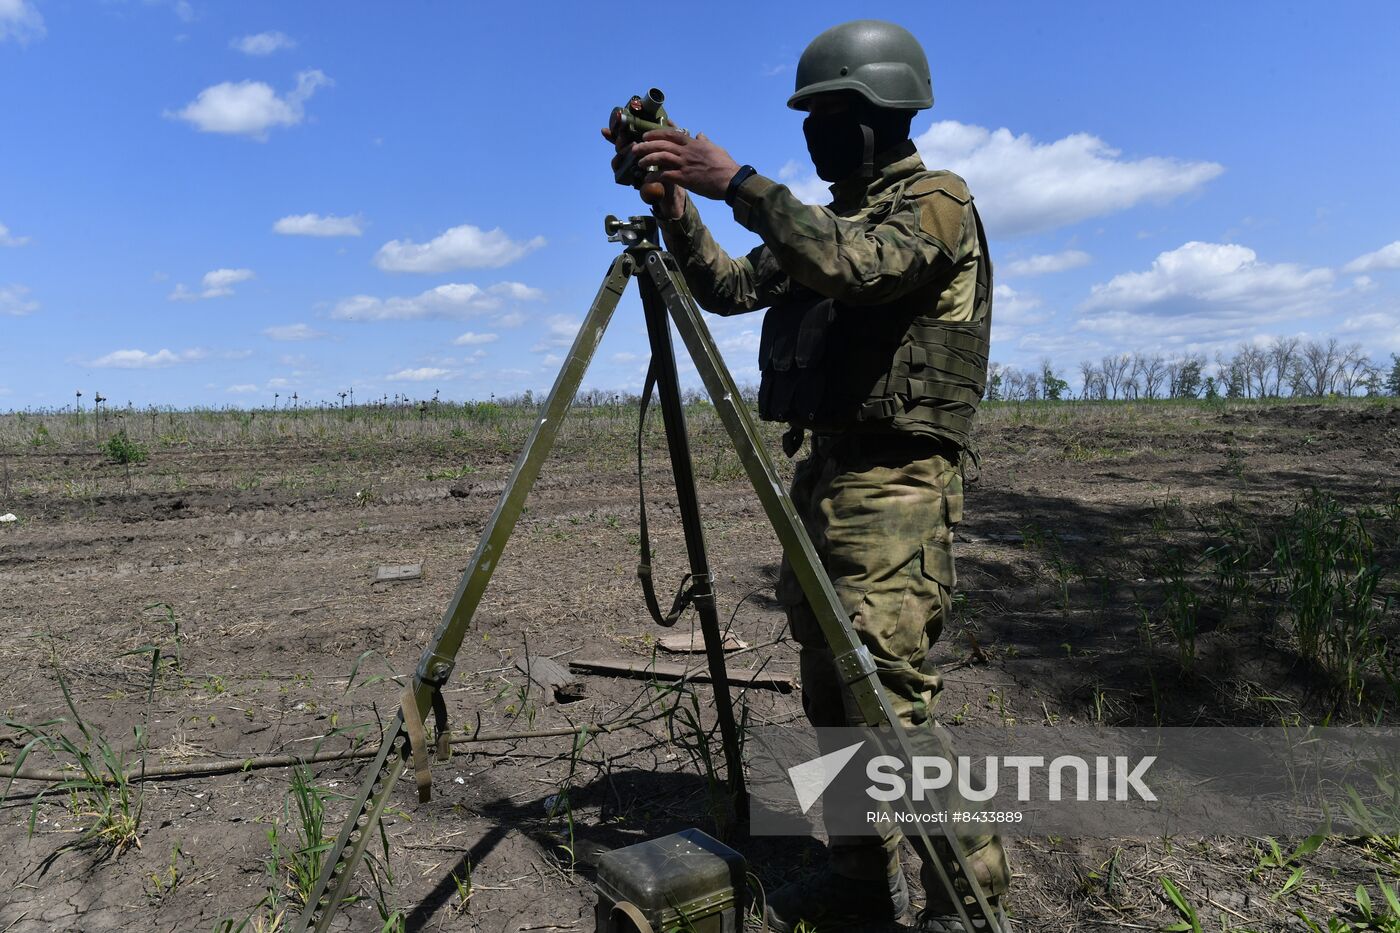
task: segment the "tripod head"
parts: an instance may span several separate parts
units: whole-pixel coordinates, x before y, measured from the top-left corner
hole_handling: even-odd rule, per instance
[[[623,243],[628,252],[654,250],[659,249],[657,220],[649,215],[640,215],[629,217],[625,222],[612,214],[605,216],[604,229],[609,242]]]

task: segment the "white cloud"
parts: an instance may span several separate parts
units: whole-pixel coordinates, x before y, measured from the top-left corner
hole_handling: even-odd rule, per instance
[[[227,387],[226,392],[234,394],[249,394],[257,392],[259,388],[256,384],[241,384],[231,385]]]
[[[252,270],[244,268],[236,269],[221,268],[206,273],[202,280],[205,291],[203,297],[221,297],[232,293],[232,286],[254,278]]]
[[[1093,135],[1079,132],[1045,144],[1026,134],[1014,136],[1008,128],[993,130],[954,121],[939,121],[914,139],[927,166],[954,171],[967,180],[991,234],[996,238],[1041,232],[1129,208],[1143,201],[1164,201],[1197,189],[1223,172],[1223,166],[1212,162],[1191,162],[1156,156],[1135,160],[1121,159],[1121,153]]]
[[[339,216],[329,215],[323,216],[313,213],[299,215],[291,215],[281,218],[274,223],[273,229],[277,234],[321,237],[360,236],[363,231],[363,220],[357,216]]]
[[[459,346],[475,346],[482,345],[496,341],[498,339],[498,335],[494,333],[477,333],[469,331],[462,334],[453,340],[453,344]]]
[[[19,316],[25,315],[37,310],[40,306],[39,302],[28,298],[30,290],[24,285],[10,285],[8,286],[0,286],[0,314]]]
[[[268,130],[277,126],[295,126],[305,119],[304,105],[317,89],[334,84],[322,71],[313,69],[298,73],[296,87],[284,96],[279,96],[271,86],[258,81],[224,82],[207,88],[200,92],[196,99],[181,110],[167,115],[184,120],[203,132],[244,135],[264,142],[267,138]]]
[[[273,326],[264,329],[263,334],[271,339],[281,341],[298,341],[314,339],[325,336],[324,332],[317,331],[305,323],[296,323],[296,324]]]
[[[582,318],[560,315],[553,315],[546,321],[546,329],[540,341],[531,348],[533,352],[539,352],[571,346],[582,323]]]
[[[1021,338],[1028,326],[1045,322],[1048,316],[1044,311],[1038,311],[1042,303],[1037,296],[1017,290],[1006,284],[996,284],[994,288],[992,340],[993,346],[997,347],[1005,342]]]
[[[1120,274],[1104,284],[1095,285],[1083,307],[1086,311],[1146,309],[1158,314],[1171,315],[1203,310],[1234,315],[1285,314],[1324,299],[1336,275],[1326,268],[1306,269],[1294,264],[1272,264],[1260,261],[1253,250],[1237,244],[1220,244],[1191,241],[1174,250],[1160,253],[1147,271]]]
[[[718,342],[719,348],[725,353],[734,353],[757,354],[760,346],[761,336],[759,330],[752,328],[747,328],[737,333],[725,337]]]
[[[375,255],[374,262],[381,270],[397,272],[438,273],[464,268],[498,268],[518,260],[528,253],[545,245],[545,237],[537,236],[527,241],[514,241],[499,227],[486,232],[468,223],[447,230],[426,244],[417,244],[411,241],[392,240],[384,244]]]
[[[20,45],[27,45],[30,40],[43,38],[46,33],[43,17],[34,5],[26,0],[0,0],[0,42],[12,39]]]
[[[1342,333],[1353,333],[1361,331],[1374,330],[1380,332],[1391,331],[1400,333],[1400,312],[1388,311],[1375,311],[1347,317],[1338,329]]]
[[[512,301],[525,301],[542,299],[544,293],[540,289],[528,286],[518,282],[510,281],[504,281],[492,287],[492,293]]]
[[[279,31],[270,31],[257,34],[247,35],[231,40],[230,47],[245,54],[256,56],[266,56],[280,50],[294,48],[297,44],[292,38]]]
[[[233,294],[233,286],[252,279],[254,275],[252,270],[244,268],[235,269],[221,268],[206,273],[202,279],[202,291],[196,292],[190,290],[182,283],[178,283],[168,296],[169,301],[191,301],[223,297]]]
[[[514,310],[498,315],[493,322],[502,327],[509,328],[516,328],[522,325],[527,318],[526,314],[518,310]]]
[[[464,318],[498,309],[505,300],[530,300],[542,297],[542,291],[514,282],[502,282],[485,289],[472,284],[450,283],[433,288],[412,297],[394,297],[383,299],[367,295],[357,295],[341,300],[330,313],[332,318],[344,320],[411,320],[437,318]]]
[[[0,246],[9,247],[18,247],[26,245],[31,239],[27,236],[20,236],[12,235],[5,224],[0,223]],[[0,0],[1,4],[5,0]]]
[[[778,177],[800,201],[807,204],[826,205],[832,201],[829,183],[817,177],[811,169],[791,159],[779,169]]]
[[[1361,256],[1346,264],[1342,271],[1349,274],[1369,272],[1379,270],[1400,268],[1400,241],[1395,241],[1375,251]]]
[[[1042,255],[1034,255],[1029,258],[1011,261],[998,270],[1008,275],[1027,277],[1064,271],[1086,265],[1091,261],[1091,256],[1085,252],[1071,249],[1054,254]]]
[[[998,284],[994,286],[993,299],[993,323],[1013,323],[1020,324],[1033,323],[1043,319],[1044,315],[1036,315],[1031,312],[1040,307],[1042,301],[1037,297],[1017,290],[1008,285]]]
[[[404,369],[391,374],[385,378],[391,381],[405,381],[420,382],[440,379],[450,375],[450,371],[446,369],[433,367],[425,367],[413,369]]]
[[[162,349],[153,353],[135,349],[116,350],[89,363],[93,368],[110,368],[133,369],[159,368],[202,359],[207,355],[205,351],[198,349],[187,350],[177,354],[167,349]]]
[[[1260,261],[1253,250],[1237,244],[1189,243],[1159,255],[1146,271],[1121,274],[1092,288],[1076,330],[1100,334],[1139,349],[1154,342],[1164,349],[1177,349],[1196,342],[1218,346],[1270,333],[1271,327],[1282,322],[1295,327],[1308,317],[1317,317],[1321,326],[1328,326],[1338,294],[1331,289],[1336,279],[1334,270]]]

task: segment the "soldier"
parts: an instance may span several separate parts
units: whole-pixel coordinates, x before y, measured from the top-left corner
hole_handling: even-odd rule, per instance
[[[806,206],[784,186],[737,162],[708,138],[654,130],[632,149],[642,166],[659,168],[666,194],[654,208],[666,241],[702,308],[725,316],[766,308],[760,348],[760,417],[790,424],[783,448],[792,457],[810,431],[810,454],[797,465],[791,495],[856,631],[875,658],[883,686],[907,728],[931,728],[931,699],[942,683],[925,658],[948,616],[955,579],[951,536],[963,510],[961,458],[986,381],[992,282],[987,244],[966,183],[956,174],[926,170],[908,134],[914,113],[933,104],[928,62],[918,41],[903,27],[862,19],[819,34],[801,55],[789,108],[807,112],[803,131],[817,174],[832,185],[829,207]],[[895,920],[908,909],[909,895],[897,852],[901,835],[889,829],[884,836],[832,838],[826,869],[771,893],[766,910],[770,929],[785,933],[804,921],[820,930],[843,930]],[[785,559],[776,589],[800,649],[804,709],[817,728],[861,724],[859,712],[841,684],[815,617]],[[713,240],[688,193],[727,202],[737,221],[764,241],[743,258],[732,259]],[[967,839],[971,864],[995,904],[1010,880],[1006,856],[996,836]],[[923,866],[927,902],[916,929],[932,932],[964,929],[931,866]],[[946,851],[942,858],[959,888],[965,885]]]

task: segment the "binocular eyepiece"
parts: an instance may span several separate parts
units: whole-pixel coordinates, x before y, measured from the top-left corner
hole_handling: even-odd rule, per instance
[[[646,132],[666,126],[673,126],[664,109],[665,94],[659,89],[651,87],[645,96],[634,95],[624,107],[613,108],[609,124],[615,142],[621,144],[636,143]]]
[[[670,119],[664,108],[665,96],[661,90],[653,87],[644,95],[633,95],[625,106],[613,108],[609,121],[609,130],[614,143],[623,154],[615,169],[615,179],[618,184],[640,189],[644,202],[655,203],[662,195],[663,189],[660,182],[654,178],[655,169],[641,169],[629,148],[641,140],[644,134],[650,131],[663,128],[679,129]]]

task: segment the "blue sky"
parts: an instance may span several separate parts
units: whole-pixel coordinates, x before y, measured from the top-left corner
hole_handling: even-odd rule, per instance
[[[1378,363],[1400,349],[1400,4],[1376,2],[1321,5],[1242,3],[719,4],[654,7],[630,23],[617,7],[530,3],[298,3],[141,0],[0,0],[0,409],[62,406],[98,390],[120,405],[267,405],[294,392],[311,403],[352,387],[359,401],[395,394],[463,399],[545,390],[616,248],[601,235],[604,214],[636,212],[635,194],[613,185],[598,130],[612,106],[653,84],[665,89],[673,118],[820,204],[796,114],[784,107],[802,47],[823,28],[859,15],[895,20],[913,31],[929,50],[937,104],[913,124],[927,163],[964,174],[988,223],[999,285],[993,358],[1023,367],[1048,357],[1064,370],[1115,351],[1208,352],[1282,334],[1360,342]],[[637,390],[646,361],[639,309],[630,301],[615,320],[586,385]],[[754,382],[759,315],[710,321],[737,377]],[[736,255],[756,243],[719,202],[700,203],[719,238]]]

